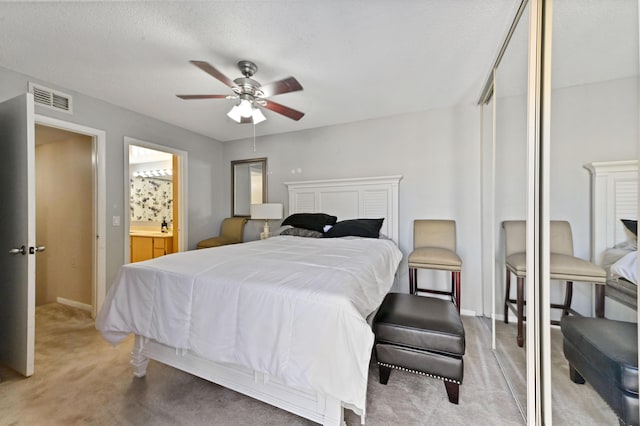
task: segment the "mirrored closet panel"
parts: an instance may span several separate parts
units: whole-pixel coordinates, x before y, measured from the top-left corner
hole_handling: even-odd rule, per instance
[[[494,198],[493,233],[495,258],[494,263],[494,295],[495,299],[494,322],[496,355],[521,411],[525,416],[527,400],[527,386],[526,341],[524,317],[518,326],[517,310],[518,280],[514,274],[507,275],[506,258],[510,251],[524,252],[524,226],[527,214],[527,103],[529,10],[527,6],[521,15],[502,58],[495,72],[493,101],[495,105],[494,152]],[[509,278],[510,286],[507,296],[507,278]],[[520,311],[524,313],[525,305],[520,304]],[[506,229],[510,232],[507,242]]]
[[[567,222],[571,230],[568,241],[576,258],[591,262],[607,271],[614,259],[605,254],[605,250],[619,258],[631,250],[636,238],[624,229],[621,219],[637,219],[637,165],[630,165],[629,160],[638,160],[638,89],[638,0],[599,1],[557,0],[553,2],[552,38],[549,203],[551,256],[562,249],[553,246],[562,238],[554,223]],[[565,321],[562,326],[550,325],[550,366],[553,423],[557,425],[580,424],[618,425],[618,418],[600,393],[607,392],[589,378],[585,384],[576,384],[570,379],[569,362],[576,354],[566,354],[563,345],[563,331],[571,330]],[[611,290],[625,284],[609,274],[603,314],[607,319],[637,322],[637,291],[635,286],[625,286],[634,290],[635,304],[626,296]],[[596,284],[575,280],[570,307],[587,320],[597,316],[600,300]],[[564,303],[566,299],[566,282],[551,279],[549,293],[552,305]],[[563,310],[550,309],[550,320],[559,320]],[[596,323],[583,323],[587,333],[596,333]],[[598,180],[604,184],[595,184],[596,175],[608,175]],[[584,353],[585,348],[574,346],[577,354]],[[635,167],[635,172],[628,173],[628,167]]]

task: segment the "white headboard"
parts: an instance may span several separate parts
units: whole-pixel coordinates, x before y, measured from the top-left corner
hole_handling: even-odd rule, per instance
[[[300,213],[324,213],[337,216],[339,221],[360,218],[384,218],[385,220],[380,231],[398,244],[399,228],[399,219],[398,215],[399,205],[398,193],[401,176],[334,179],[293,182],[285,182],[289,193],[289,214]]]
[[[597,162],[589,163],[584,166],[591,174],[591,260],[596,263],[601,264],[603,252],[618,243],[626,241],[629,237],[619,219],[637,219],[638,193],[638,168],[637,159],[627,161]]]

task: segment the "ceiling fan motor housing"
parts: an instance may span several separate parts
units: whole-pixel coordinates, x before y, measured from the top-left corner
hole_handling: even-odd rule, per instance
[[[250,78],[246,77],[242,77],[234,79],[235,86],[231,89],[239,95],[245,94],[250,95],[254,97],[258,97],[263,96],[263,92],[259,89],[260,83]]]
[[[250,61],[246,60],[242,60],[237,63],[237,65],[241,72],[245,77],[250,77],[254,75],[257,71],[257,66],[256,64]]]

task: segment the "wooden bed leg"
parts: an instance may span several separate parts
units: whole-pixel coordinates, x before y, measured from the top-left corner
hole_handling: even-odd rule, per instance
[[[325,403],[325,410],[324,415],[323,426],[346,426],[346,423],[344,419],[344,410],[341,401],[335,398],[327,396]]]
[[[145,376],[149,360],[142,353],[144,346],[144,338],[136,334],[134,343],[134,347],[131,353],[131,360],[130,362],[133,368],[133,372],[134,376],[140,378]]]

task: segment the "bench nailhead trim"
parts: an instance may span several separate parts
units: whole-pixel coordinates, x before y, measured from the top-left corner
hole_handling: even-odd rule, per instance
[[[455,380],[423,372],[415,370],[408,369],[403,367],[401,367],[394,365],[381,362],[378,362],[378,365],[381,365],[387,367],[396,369],[413,373],[430,377],[454,383],[460,385],[462,384],[462,382]]]

